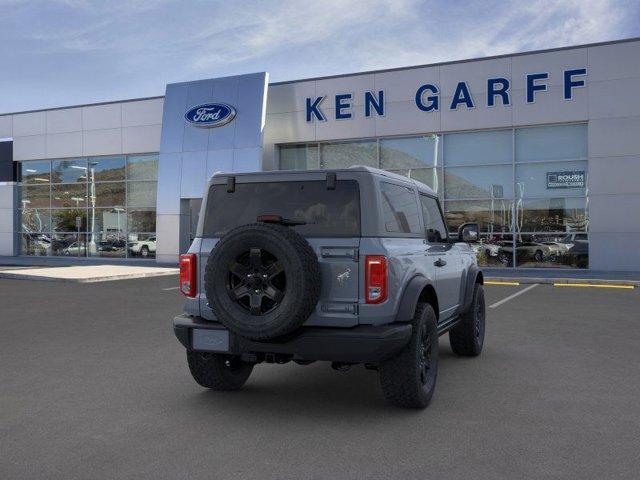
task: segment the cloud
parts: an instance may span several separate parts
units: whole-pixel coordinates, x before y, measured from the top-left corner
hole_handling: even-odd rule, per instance
[[[16,94],[0,99],[0,108],[29,108],[161,94],[166,83],[265,70],[270,72],[273,81],[423,64],[602,41],[640,35],[640,4],[634,0],[543,0],[513,1],[483,0],[469,1],[431,0],[247,0],[240,2],[197,0],[111,0],[107,2],[83,0],[44,0],[29,2],[0,0],[0,5],[11,5],[0,10],[0,61],[13,67],[4,72],[0,85]]]

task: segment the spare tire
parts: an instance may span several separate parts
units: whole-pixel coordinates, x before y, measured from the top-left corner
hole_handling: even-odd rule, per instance
[[[290,228],[280,225],[256,223],[237,227],[223,236],[212,251],[205,268],[205,289],[207,300],[218,320],[235,333],[251,340],[263,340],[275,338],[292,332],[303,324],[315,308],[320,294],[320,268],[315,252],[305,239]]]

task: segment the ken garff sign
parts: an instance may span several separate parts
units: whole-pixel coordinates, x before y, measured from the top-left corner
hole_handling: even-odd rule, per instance
[[[223,103],[208,103],[195,106],[189,109],[184,116],[187,122],[198,127],[211,128],[223,126],[231,122],[235,117],[237,112],[233,106]]]
[[[511,105],[511,82],[509,78],[503,77],[495,77],[486,79],[486,93],[479,97],[474,96],[467,81],[459,81],[451,92],[444,92],[445,97],[451,95],[451,99],[447,106],[448,110],[455,111],[460,108],[467,109],[473,109],[482,102],[488,107],[493,107],[499,105],[507,106]],[[415,106],[422,112],[438,112],[441,108],[441,92],[439,86],[434,83],[425,83],[416,88],[414,98]],[[526,73],[522,86],[518,85],[517,88],[523,88],[526,93],[526,104],[534,104],[537,96],[548,90],[547,82],[551,76],[548,72]],[[587,68],[576,68],[563,71],[563,100],[573,100],[574,89],[586,86]],[[376,92],[365,91],[362,106],[364,117],[379,116],[385,116],[385,90],[380,90]],[[354,115],[353,108],[353,93],[339,93],[334,96],[334,102],[325,108],[334,110],[335,120],[352,119]],[[306,122],[326,121],[327,117],[323,111],[325,96],[306,97]]]
[[[579,171],[569,171],[547,172],[546,176],[548,189],[569,188],[585,188],[585,173],[584,169]]]

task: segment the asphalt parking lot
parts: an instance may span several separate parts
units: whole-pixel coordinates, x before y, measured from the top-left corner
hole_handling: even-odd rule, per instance
[[[450,351],[447,336],[441,337],[441,359],[437,390],[431,406],[423,411],[401,410],[385,405],[374,373],[357,366],[347,373],[334,372],[325,362],[304,367],[293,364],[258,366],[243,391],[225,394],[205,391],[190,379],[183,349],[173,337],[171,318],[182,309],[174,277],[80,284],[0,279],[0,479],[197,479],[406,479],[637,478],[640,452],[640,290],[535,287],[488,310],[487,336],[483,356],[473,359],[456,358]],[[529,286],[486,286],[487,305],[495,304]]]

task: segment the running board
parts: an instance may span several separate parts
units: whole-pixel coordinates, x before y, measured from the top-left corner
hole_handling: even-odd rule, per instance
[[[449,319],[437,325],[438,331],[438,335],[440,336],[447,332],[457,324],[460,322],[461,318],[460,316],[456,316],[454,317]]]

